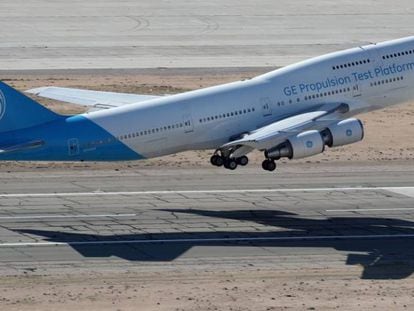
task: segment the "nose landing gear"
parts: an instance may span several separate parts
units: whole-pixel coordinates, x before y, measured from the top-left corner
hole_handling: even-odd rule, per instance
[[[267,159],[262,162],[262,168],[265,170],[269,171],[273,171],[275,170],[277,165],[276,164],[274,160],[272,159]]]

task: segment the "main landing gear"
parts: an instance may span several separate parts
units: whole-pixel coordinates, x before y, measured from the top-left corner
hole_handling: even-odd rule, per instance
[[[216,153],[211,156],[210,161],[212,165],[219,167],[223,166],[225,168],[231,170],[235,170],[239,165],[241,166],[245,166],[248,164],[249,160],[247,156],[243,156],[236,158],[232,158],[228,156],[224,156],[220,151],[216,151]],[[270,158],[266,158],[262,163],[262,168],[267,171],[274,171],[277,167],[275,160],[276,159]]]
[[[210,159],[211,164],[218,167],[223,166],[227,169],[234,170],[238,167],[238,165],[244,166],[248,164],[249,159],[245,156],[244,156],[237,158],[232,158],[221,156],[217,154],[214,154]]]

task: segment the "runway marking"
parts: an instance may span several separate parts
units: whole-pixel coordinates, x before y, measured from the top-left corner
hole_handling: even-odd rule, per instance
[[[398,234],[392,235],[359,235],[337,236],[306,236],[284,237],[255,237],[225,238],[217,238],[171,239],[147,240],[113,240],[91,241],[78,241],[56,242],[30,242],[0,243],[0,247],[11,247],[28,246],[32,247],[41,246],[66,246],[87,245],[120,244],[140,244],[163,243],[197,243],[220,242],[238,242],[283,241],[290,241],[335,240],[349,240],[378,239],[401,238],[414,238],[414,234]]]
[[[138,215],[136,214],[90,214],[88,215],[36,215],[14,216],[0,216],[0,220],[4,220],[23,219],[44,219],[69,218],[77,218],[75,219],[84,218],[97,218],[118,217],[134,217]]]
[[[373,208],[371,209],[336,209],[324,210],[327,212],[369,212],[386,211],[407,211],[414,210],[414,208]]]
[[[410,187],[406,188],[405,187],[401,188],[395,188],[392,190],[390,191],[400,194],[414,198],[414,187]]]
[[[336,187],[332,187],[330,188],[308,188],[266,189],[234,189],[222,190],[218,189],[212,190],[181,190],[147,191],[114,192],[102,192],[98,191],[86,192],[72,192],[50,193],[32,193],[0,194],[0,198],[13,198],[36,197],[70,197],[77,196],[75,197],[86,196],[112,196],[119,195],[128,196],[141,195],[174,194],[193,194],[202,193],[207,194],[224,193],[222,194],[231,193],[275,193],[298,192],[318,192],[341,191],[356,191],[385,190],[401,194],[402,192],[409,193],[414,192],[414,187]]]

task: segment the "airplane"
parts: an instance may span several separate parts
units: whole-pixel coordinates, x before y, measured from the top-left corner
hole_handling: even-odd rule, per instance
[[[172,95],[159,96],[127,94],[59,87],[42,87],[26,91],[38,96],[89,107],[89,112],[70,116],[59,115],[0,81],[0,160],[71,161],[110,161],[146,159],[191,150],[215,150],[210,159],[211,164],[231,170],[248,164],[248,154],[255,149],[263,151],[262,169],[273,172],[280,158],[299,159],[319,154],[325,151],[326,147],[338,147],[362,141],[364,134],[364,125],[355,115],[414,100],[414,36],[381,43],[366,45],[313,58],[245,80]]]

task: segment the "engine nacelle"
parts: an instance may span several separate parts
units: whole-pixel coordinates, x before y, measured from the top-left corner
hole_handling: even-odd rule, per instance
[[[359,119],[351,118],[339,122],[333,125],[321,132],[321,135],[325,144],[330,147],[334,147],[341,146],[354,143],[362,140],[364,136],[364,128],[362,123]]]
[[[290,159],[298,159],[312,156],[323,152],[325,144],[320,132],[313,130],[309,131],[303,132],[295,136],[290,137],[287,141],[277,146],[270,149],[265,152],[266,158],[279,159],[283,157],[287,157]]]

